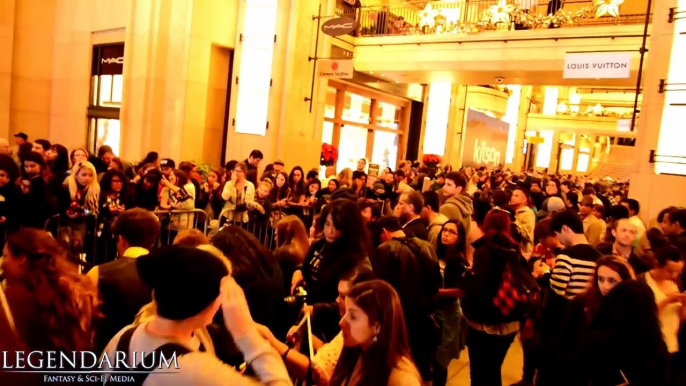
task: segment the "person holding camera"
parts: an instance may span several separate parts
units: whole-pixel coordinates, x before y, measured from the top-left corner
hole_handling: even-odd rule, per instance
[[[248,211],[255,207],[255,188],[252,182],[247,180],[247,176],[248,168],[245,163],[240,162],[235,165],[230,181],[226,184],[222,193],[222,197],[226,202],[220,218],[220,222],[222,216],[226,217],[228,222],[239,226],[244,223],[248,223],[249,219]]]

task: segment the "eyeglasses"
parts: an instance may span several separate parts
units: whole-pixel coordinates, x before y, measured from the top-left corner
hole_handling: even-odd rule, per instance
[[[456,236],[458,236],[458,232],[454,230],[450,229],[443,229],[443,231],[441,232],[448,234]]]

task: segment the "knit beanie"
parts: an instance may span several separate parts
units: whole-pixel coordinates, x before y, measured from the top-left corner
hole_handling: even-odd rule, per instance
[[[171,320],[184,320],[197,315],[210,305],[220,295],[220,284],[222,279],[229,274],[227,267],[220,259],[208,252],[195,248],[183,246],[171,246],[154,251],[148,255],[139,257],[136,262],[137,268],[140,278],[154,290],[154,298],[156,302],[158,315]]]

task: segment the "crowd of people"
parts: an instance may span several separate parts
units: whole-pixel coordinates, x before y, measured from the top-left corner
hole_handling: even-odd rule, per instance
[[[446,385],[449,363],[467,349],[472,386],[502,385],[501,369],[507,352],[519,335],[524,354],[523,377],[516,385],[686,385],[686,296],[683,289],[686,248],[686,208],[668,207],[646,226],[640,217],[640,203],[628,197],[629,182],[526,171],[464,167],[459,170],[404,161],[396,169],[370,173],[365,159],[358,161],[356,170],[328,167],[323,177],[316,168],[308,170],[276,160],[260,170],[263,154],[254,149],[244,161],[233,160],[220,168],[202,168],[192,162],[176,162],[151,151],[139,164],[122,161],[105,145],[94,155],[39,139],[29,143],[26,134],[18,133],[15,148],[0,139],[0,222],[4,237],[0,324],[0,351],[90,351],[112,357],[118,352],[177,353],[180,367],[173,375],[144,367],[144,357],[131,361],[136,385],[245,384],[290,385],[295,379],[308,385]],[[40,384],[44,379],[34,374],[0,372],[0,384]],[[93,235],[88,265],[77,247],[87,244]],[[106,366],[107,374],[128,374],[124,368]],[[195,218],[205,215],[212,226],[198,227]],[[52,218],[61,219],[58,228],[45,227]],[[186,217],[162,216],[163,212],[182,214]]]

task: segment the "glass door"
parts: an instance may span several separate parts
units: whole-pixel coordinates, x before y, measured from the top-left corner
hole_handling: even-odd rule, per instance
[[[388,166],[392,170],[396,170],[396,166],[399,135],[394,133],[382,131],[374,131],[374,140],[372,152],[371,163],[378,164],[381,171]]]
[[[341,127],[340,137],[338,151],[339,149],[339,158],[337,164],[337,172],[339,172],[346,168],[356,170],[357,166],[357,161],[366,157],[367,141],[368,129],[362,127],[352,126],[347,124]]]

